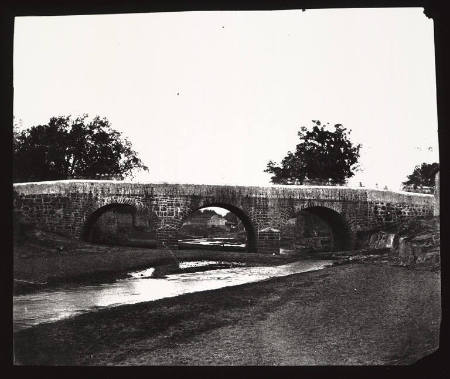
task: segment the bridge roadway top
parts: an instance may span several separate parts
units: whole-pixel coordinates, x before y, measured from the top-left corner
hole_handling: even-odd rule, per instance
[[[103,180],[62,180],[60,181],[51,181],[20,183],[13,184],[15,193],[23,195],[59,194],[90,193],[100,195],[151,195],[190,196],[230,198],[253,197],[283,199],[311,199],[328,201],[375,202],[383,202],[429,204],[435,199],[433,195],[406,192],[371,189],[362,187],[354,188],[339,186],[307,186],[285,185],[255,186],[215,185],[181,184],[158,184]]]

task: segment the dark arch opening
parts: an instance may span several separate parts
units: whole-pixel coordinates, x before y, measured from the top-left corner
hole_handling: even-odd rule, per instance
[[[317,206],[314,206],[301,210],[297,216],[302,213],[310,214],[314,215],[318,217],[322,220],[330,227],[333,237],[333,251],[346,250],[351,250],[351,233],[349,228],[345,220],[342,215],[335,211],[329,208]]]
[[[136,212],[136,208],[132,205],[120,203],[111,203],[100,208],[93,212],[87,219],[84,225],[82,233],[82,239],[87,242],[95,242],[95,227],[101,216],[111,211],[117,211],[126,213],[130,214],[132,218],[131,227],[134,227],[135,223]]]
[[[222,208],[227,210],[235,215],[241,222],[245,230],[246,236],[246,251],[250,253],[256,252],[257,238],[255,229],[250,220],[247,214],[239,208],[225,203],[212,203],[199,207],[191,212],[190,214],[183,218],[182,223],[184,223],[194,213],[200,210],[207,208],[213,207]]]

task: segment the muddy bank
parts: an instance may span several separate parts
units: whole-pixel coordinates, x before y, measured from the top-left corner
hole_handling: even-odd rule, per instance
[[[251,254],[244,252],[228,252],[211,250],[175,250],[171,252],[161,249],[145,249],[118,247],[102,247],[96,246],[92,251],[74,252],[70,254],[51,256],[41,256],[24,258],[14,257],[14,293],[17,294],[59,285],[65,282],[99,282],[113,280],[119,277],[128,271],[142,269],[153,266],[176,266],[178,261],[208,260],[228,262],[244,262],[250,265],[278,265],[295,261],[298,257],[286,256],[269,256],[261,254]],[[99,252],[100,248],[104,250]]]
[[[49,284],[58,283],[68,280],[82,280],[94,277],[101,278],[121,273],[130,270],[139,269],[155,265],[165,265],[173,263],[179,260],[210,260],[233,261],[263,264],[281,264],[291,262],[297,258],[288,256],[269,256],[261,254],[250,254],[244,251],[235,252],[211,249],[174,250],[116,246],[98,245],[72,239],[56,234],[35,229],[31,229],[15,240],[14,249],[14,271],[15,286],[26,289],[35,287],[40,288]]]
[[[319,271],[298,274],[256,283],[184,295],[173,298],[97,311],[65,320],[20,331],[14,334],[15,364],[73,365],[309,365],[410,364],[437,349],[441,316],[440,303],[440,276],[438,272],[420,271],[386,265],[352,263]]]

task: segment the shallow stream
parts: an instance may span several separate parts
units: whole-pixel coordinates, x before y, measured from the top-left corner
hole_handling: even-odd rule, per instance
[[[92,284],[72,284],[21,295],[13,296],[13,311],[14,331],[33,326],[42,323],[51,322],[107,307],[112,307],[127,304],[132,304],[177,296],[182,294],[210,290],[247,283],[260,281],[275,277],[287,276],[292,274],[322,269],[332,264],[332,260],[304,260],[282,265],[250,267],[244,263],[208,261],[180,262],[181,273],[169,274],[162,278],[157,279],[152,276],[155,269],[151,267],[138,271],[129,272],[127,276],[108,283]],[[192,272],[196,267],[200,270]]]

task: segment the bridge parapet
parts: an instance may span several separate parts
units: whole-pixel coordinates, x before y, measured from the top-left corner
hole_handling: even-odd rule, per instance
[[[265,187],[251,186],[213,185],[179,184],[157,184],[99,180],[63,180],[57,181],[22,183],[16,183],[12,186],[16,192],[25,195],[39,194],[100,193],[104,194],[137,195],[170,195],[206,197],[210,196],[227,198],[234,197],[252,197],[286,199],[300,199],[304,200],[315,199],[341,201],[375,201],[379,200],[397,202],[410,202],[428,204],[433,195],[398,191],[392,191],[362,188],[354,188],[338,186],[312,186],[274,185]]]

